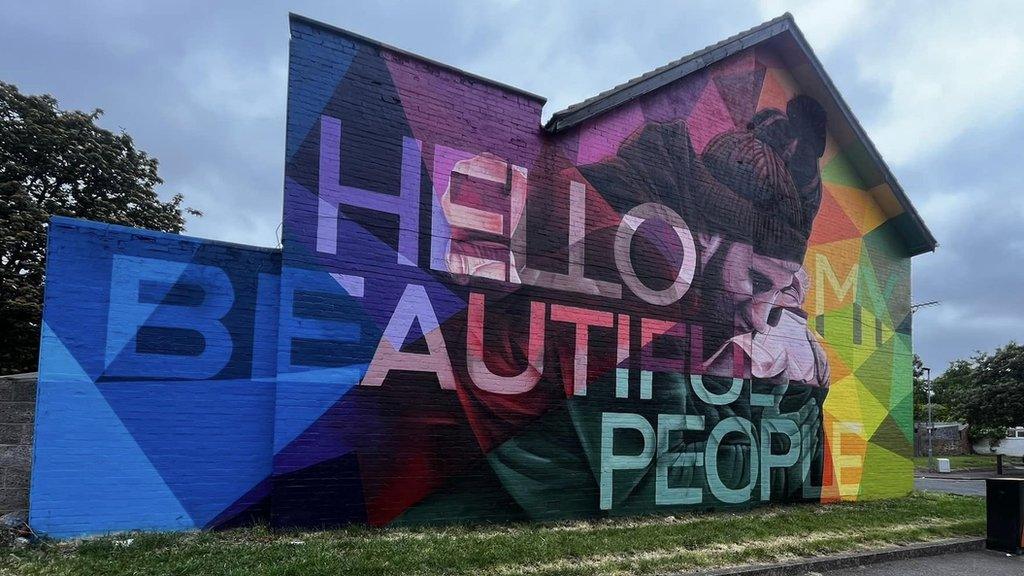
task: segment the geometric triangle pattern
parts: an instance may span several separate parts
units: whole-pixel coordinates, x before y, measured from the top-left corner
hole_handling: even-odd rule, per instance
[[[296,16],[292,20],[281,250],[271,250],[60,218],[50,224],[30,521],[56,538],[127,529],[200,529],[260,522],[291,528],[368,524],[572,519],[749,507],[769,502],[829,502],[902,495],[910,490],[912,420],[910,261],[902,234],[909,217],[887,188],[862,178],[863,149],[808,61],[772,42],[755,43],[727,57],[713,49],[694,71],[637,97],[621,90],[594,100],[610,107],[560,131],[539,127],[543,102],[536,97]]]
[[[58,537],[128,529],[176,530],[205,527],[270,475],[270,440],[273,428],[274,382],[253,376],[259,365],[272,360],[254,357],[257,318],[276,325],[276,301],[259,300],[259,286],[277,283],[278,256],[272,251],[194,240],[179,236],[54,217],[51,223],[44,325],[39,373],[35,449],[30,508],[32,526]]]

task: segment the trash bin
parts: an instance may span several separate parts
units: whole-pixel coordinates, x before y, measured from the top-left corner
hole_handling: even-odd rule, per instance
[[[950,460],[947,458],[937,458],[937,464],[938,472],[943,473],[948,473],[951,471]]]
[[[1024,478],[999,478],[986,478],[987,524],[986,548],[1020,555],[1024,548],[1024,482]]]

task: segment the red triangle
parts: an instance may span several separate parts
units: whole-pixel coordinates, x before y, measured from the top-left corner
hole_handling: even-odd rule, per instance
[[[823,187],[822,199],[819,211],[814,221],[809,241],[810,246],[841,240],[858,238],[862,235],[859,230],[842,208],[832,197],[828,190]]]

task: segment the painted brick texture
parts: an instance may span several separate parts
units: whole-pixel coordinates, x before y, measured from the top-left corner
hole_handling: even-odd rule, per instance
[[[832,131],[837,124],[771,46],[755,46],[567,130],[552,134],[540,127],[541,99],[302,19],[292,19],[283,239],[281,253],[56,221],[52,239],[31,520],[60,535],[126,528],[202,528],[259,520],[282,526],[524,520],[612,516],[751,506],[766,502],[831,501],[902,495],[911,489],[910,261],[891,209],[880,206]],[[69,426],[91,432],[68,440]]]

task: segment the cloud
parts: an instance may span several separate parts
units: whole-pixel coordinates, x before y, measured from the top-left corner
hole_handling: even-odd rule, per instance
[[[176,70],[183,83],[187,87],[192,106],[236,116],[245,121],[258,121],[281,116],[287,93],[287,61],[284,55],[277,55],[265,60],[252,59],[243,54],[229,52],[221,47],[209,47],[188,53]]]
[[[896,166],[929,160],[969,130],[1005,122],[1006,116],[1015,113],[1024,94],[1024,36],[1020,33],[1024,10],[1021,2],[929,3],[858,0],[836,2],[761,0],[761,15],[767,18],[791,10],[815,51],[824,59],[848,57],[852,59],[852,75],[863,88],[881,95],[865,119],[869,133],[889,163]],[[842,79],[847,86],[851,78]]]
[[[888,41],[861,52],[858,58],[858,73],[862,81],[878,85],[886,91],[888,99],[882,111],[870,125],[869,130],[887,159],[897,165],[927,160],[972,129],[991,127],[1018,113],[1024,93],[1024,37],[1019,33],[1024,4],[975,3],[962,5],[955,9],[940,9],[919,13],[898,25]]]
[[[872,24],[873,20],[879,16],[879,12],[873,2],[865,0],[805,0],[797,2],[781,0],[761,0],[758,5],[764,20],[778,16],[785,12],[791,12],[800,28],[817,54],[823,56]]]

